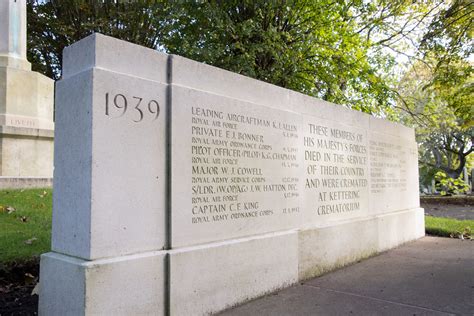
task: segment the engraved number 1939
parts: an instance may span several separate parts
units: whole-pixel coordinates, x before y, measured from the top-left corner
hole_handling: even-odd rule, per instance
[[[116,94],[112,97],[109,93],[105,93],[105,114],[110,117],[117,118],[122,117],[129,110],[129,106],[134,108],[133,112],[134,118],[132,118],[133,122],[139,123],[147,116],[153,115],[153,120],[156,120],[158,118],[160,113],[160,107],[159,103],[155,100],[150,100],[147,102],[145,101],[146,105],[142,104],[143,98],[141,97],[134,96],[130,99],[122,94]]]

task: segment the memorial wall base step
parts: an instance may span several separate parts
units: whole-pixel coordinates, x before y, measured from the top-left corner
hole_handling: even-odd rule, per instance
[[[41,276],[40,285],[41,298],[39,305],[39,315],[142,315],[146,314],[165,315],[165,252],[153,252],[114,258],[87,261],[52,252],[41,256],[40,272]]]
[[[205,315],[223,310],[238,304],[291,285],[298,281],[298,234],[295,230],[289,232],[268,234],[261,236],[197,246],[170,251],[170,315]]]
[[[398,246],[409,241],[415,240],[424,236],[424,211],[421,207],[395,213],[385,214],[375,217],[348,222],[326,227],[308,229],[299,231],[299,280],[309,279],[379,253]]]

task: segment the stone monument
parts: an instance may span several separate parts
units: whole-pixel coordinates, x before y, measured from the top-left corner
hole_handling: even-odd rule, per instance
[[[0,187],[22,185],[21,182],[35,186],[35,181],[42,185],[48,184],[48,179],[52,178],[53,168],[53,135],[54,126],[53,119],[54,81],[36,72],[31,71],[31,66],[26,57],[26,0],[1,0],[0,5]]]
[[[272,85],[181,57],[163,53],[94,33],[64,50],[63,79],[57,82],[56,107],[55,187],[52,234],[52,251],[41,258],[39,309],[40,315],[204,315],[216,312],[424,236],[424,211],[419,206],[417,147],[412,129]]]

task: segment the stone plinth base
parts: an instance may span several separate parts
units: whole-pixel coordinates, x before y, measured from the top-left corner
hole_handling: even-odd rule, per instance
[[[333,225],[302,230],[294,230],[164,251],[152,252],[115,258],[86,261],[55,253],[49,253],[41,256],[41,282],[39,311],[41,315],[77,314],[84,315],[106,314],[123,315],[131,314],[176,315],[204,315],[218,312],[244,302],[351,263],[424,236],[424,209],[418,208]]]
[[[29,63],[23,59],[0,56],[0,176],[17,177],[40,177],[51,178],[53,174],[53,149],[54,127],[53,117],[54,91],[54,81],[39,73],[30,71]]]
[[[53,130],[31,128],[4,126],[0,126],[0,176],[4,177],[23,178],[52,178],[53,174],[53,162],[54,134]],[[27,188],[32,186],[36,181],[28,181],[18,180],[15,185],[25,184]],[[1,185],[9,183],[3,182]],[[27,186],[27,182],[31,184]]]
[[[51,79],[39,73],[23,69],[11,67],[1,67],[0,63],[0,95],[0,124],[10,126],[49,129],[54,129],[53,119],[54,103],[54,81]]]
[[[55,253],[44,254],[41,258],[40,273],[42,277],[40,284],[41,299],[39,305],[39,314],[44,315],[163,315],[165,308],[165,252],[150,252],[140,254],[115,258],[87,261]]]

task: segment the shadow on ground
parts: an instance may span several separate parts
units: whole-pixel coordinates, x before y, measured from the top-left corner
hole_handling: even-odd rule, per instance
[[[455,239],[432,237],[425,237],[417,241],[412,242],[356,264],[308,281],[219,314],[223,316],[252,315],[384,315],[472,315],[474,308],[473,294],[474,290],[474,242]]]

